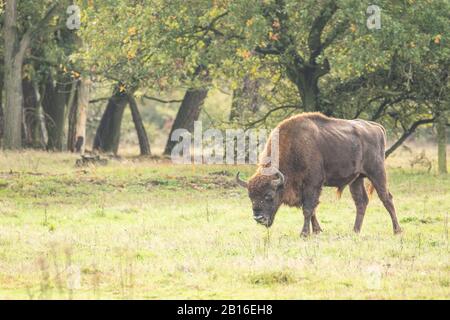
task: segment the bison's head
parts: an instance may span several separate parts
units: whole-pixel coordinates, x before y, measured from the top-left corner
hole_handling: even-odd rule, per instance
[[[250,179],[248,183],[240,179],[239,172],[236,177],[238,184],[248,189],[249,196],[252,202],[253,212],[253,216],[256,221],[264,226],[269,227],[273,224],[275,215],[281,204],[283,188],[284,188],[285,179],[282,173],[278,169],[276,175],[266,175],[258,173]]]

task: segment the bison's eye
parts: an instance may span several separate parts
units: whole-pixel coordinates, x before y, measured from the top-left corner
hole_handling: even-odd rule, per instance
[[[269,202],[273,201],[273,197],[270,195],[266,195],[265,198],[265,200]]]

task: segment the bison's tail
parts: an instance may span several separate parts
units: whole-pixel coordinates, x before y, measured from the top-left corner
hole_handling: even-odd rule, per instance
[[[374,191],[374,188],[373,184],[369,181],[366,186],[366,188],[369,199],[371,199]]]
[[[345,187],[341,187],[337,188],[336,192],[338,200],[339,199],[341,199],[342,194]]]

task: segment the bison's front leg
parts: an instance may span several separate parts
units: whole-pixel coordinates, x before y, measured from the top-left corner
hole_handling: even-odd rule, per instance
[[[314,212],[319,202],[320,193],[321,191],[321,187],[316,188],[308,188],[304,190],[302,194],[303,204],[304,225],[302,230],[301,235],[305,237],[310,235],[310,228],[311,222],[313,218]]]

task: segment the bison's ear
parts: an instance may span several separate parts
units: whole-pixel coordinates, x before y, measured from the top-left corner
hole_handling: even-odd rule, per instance
[[[277,179],[272,181],[272,185],[275,189],[282,188],[284,186],[285,182],[285,178],[283,174],[277,168],[276,177],[277,175]]]
[[[236,176],[236,182],[241,186],[247,189],[248,187],[248,183],[240,178],[240,172],[238,172]]]

